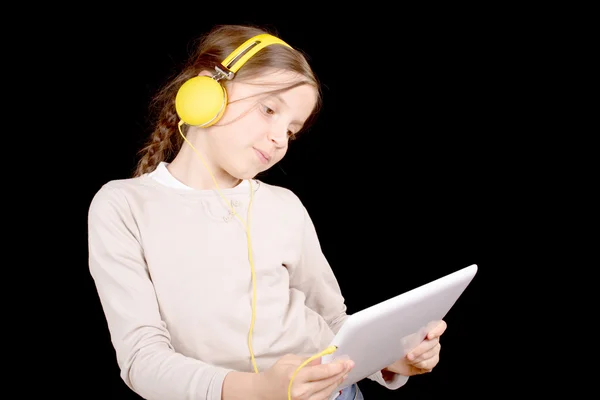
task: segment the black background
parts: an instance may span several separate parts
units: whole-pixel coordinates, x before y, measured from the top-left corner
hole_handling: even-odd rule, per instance
[[[59,270],[52,269],[73,291],[54,290],[53,297],[64,302],[59,316],[52,315],[53,323],[61,327],[52,390],[65,396],[122,399],[137,398],[121,380],[102,311],[87,266],[87,210],[93,195],[106,181],[129,177],[135,167],[137,151],[150,133],[147,108],[151,96],[184,62],[190,41],[217,23],[259,23],[275,28],[283,39],[306,53],[323,85],[324,107],[315,127],[293,143],[285,159],[261,179],[292,189],[308,208],[318,231],[322,247],[338,278],[351,313],[471,264],[480,266],[477,276],[447,316],[448,329],[442,338],[441,362],[430,374],[414,377],[399,391],[390,391],[371,381],[360,384],[367,399],[434,399],[441,395],[465,398],[487,398],[506,386],[501,373],[511,374],[520,369],[519,356],[501,348],[514,336],[510,296],[496,297],[496,292],[513,292],[518,286],[508,273],[509,269],[524,271],[535,256],[536,232],[544,229],[546,206],[536,201],[547,180],[557,178],[541,150],[553,138],[532,127],[540,86],[534,62],[544,43],[543,34],[527,30],[528,20],[513,9],[510,13],[489,9],[431,9],[412,11],[344,7],[328,15],[317,9],[292,4],[289,12],[268,13],[255,9],[250,12],[215,11],[216,5],[187,9],[174,4],[174,8],[130,13],[114,8],[82,10],[62,27],[57,22],[47,58],[39,57],[40,71],[49,59],[58,78],[48,80],[48,91],[57,95],[55,120],[71,118],[67,136],[54,126],[51,144],[63,150],[54,158],[69,175],[61,184],[76,185],[75,195],[59,199],[73,219],[60,215],[60,227],[74,233],[64,244]]]

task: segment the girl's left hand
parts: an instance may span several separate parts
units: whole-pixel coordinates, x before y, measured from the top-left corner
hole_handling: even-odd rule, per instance
[[[440,338],[448,326],[445,321],[441,320],[428,332],[424,340],[404,357],[381,371],[385,379],[391,381],[393,373],[405,376],[412,376],[431,372],[438,363],[441,349]]]

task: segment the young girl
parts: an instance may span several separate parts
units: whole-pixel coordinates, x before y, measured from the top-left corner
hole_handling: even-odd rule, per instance
[[[89,264],[106,317],[122,378],[131,389],[146,399],[268,400],[301,399],[363,399],[356,384],[339,393],[333,393],[354,364],[352,360],[321,364],[317,356],[326,348],[347,317],[344,299],[331,269],[320,248],[314,226],[301,201],[289,190],[262,182],[254,177],[283,159],[290,139],[309,127],[321,104],[319,84],[302,53],[256,27],[218,26],[205,36],[185,69],[155,97],[161,114],[133,178],[108,182],[94,196],[89,211]],[[369,378],[393,390],[401,387],[411,375],[430,371],[439,361],[439,337],[446,327],[443,321],[412,354]]]

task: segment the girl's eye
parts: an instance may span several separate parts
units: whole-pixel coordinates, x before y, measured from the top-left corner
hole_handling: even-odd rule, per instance
[[[264,108],[264,112],[269,115],[273,115],[275,112],[274,110],[267,106],[263,106]]]
[[[263,112],[267,115],[272,115],[276,114],[276,111],[268,106],[263,104],[262,107]],[[289,130],[288,129],[287,134],[288,139],[293,140],[295,139],[297,134],[291,130]]]

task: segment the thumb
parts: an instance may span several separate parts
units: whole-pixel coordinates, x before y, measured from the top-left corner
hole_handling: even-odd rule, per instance
[[[322,362],[322,357],[317,357],[317,358],[311,361],[306,365],[308,366],[313,366],[320,365]]]

